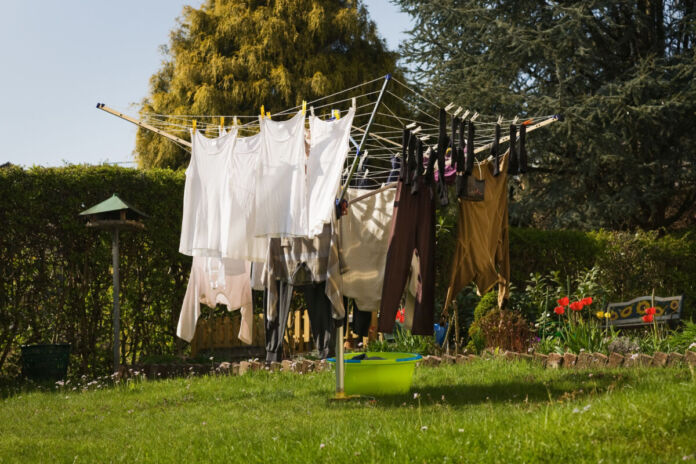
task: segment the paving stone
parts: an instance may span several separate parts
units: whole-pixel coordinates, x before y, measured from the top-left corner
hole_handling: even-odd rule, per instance
[[[238,375],[243,375],[250,371],[251,369],[251,363],[247,361],[241,361],[239,364]]]
[[[696,351],[688,350],[685,353],[684,360],[686,364],[692,366],[696,366]]]
[[[543,367],[546,367],[549,356],[541,353],[534,353],[534,359],[537,363]]]
[[[237,376],[238,374],[239,376],[240,368],[240,364],[238,363],[234,363],[232,364],[231,375]]]
[[[518,355],[518,359],[524,361],[529,362],[533,361],[534,357],[530,354],[524,353],[519,353]]]
[[[460,354],[456,356],[456,364],[465,364],[469,362],[470,360],[469,356],[468,355]]]
[[[503,355],[504,358],[511,361],[517,360],[519,355],[518,354],[518,353],[510,351],[506,351]]]
[[[281,371],[286,372],[292,372],[293,368],[293,363],[290,359],[285,359],[281,361]]]
[[[624,361],[624,367],[634,367],[638,365],[639,365],[639,354],[635,353],[633,354],[627,355]]]
[[[577,361],[577,357],[575,354],[571,353],[565,353],[563,356],[563,367],[570,368],[575,367],[575,365]]]
[[[282,366],[283,365],[279,362],[273,361],[267,366],[269,371],[273,372],[277,372],[281,370]]]
[[[441,363],[444,364],[454,364],[456,361],[456,357],[448,354],[444,354],[441,358]]]
[[[669,353],[667,361],[667,366],[672,367],[679,366],[683,364],[684,360],[684,355],[680,354],[681,353],[671,352],[673,353]]]
[[[576,364],[575,362],[575,367],[578,369],[586,369],[590,367],[591,367],[592,357],[593,356],[589,353],[585,352],[581,352],[577,357]]]
[[[593,353],[590,365],[594,368],[597,367],[604,367],[606,366],[608,361],[608,357],[605,355],[601,353]]]
[[[668,356],[668,354],[663,352],[656,352],[653,356],[652,365],[655,367],[665,367],[667,362]]]
[[[557,369],[561,367],[564,363],[565,361],[565,357],[557,353],[550,353],[547,358],[546,365],[549,368]]]
[[[469,361],[475,361],[480,359],[480,357],[478,355],[474,354],[470,354],[469,356],[468,354]]]
[[[614,352],[612,352],[609,357],[607,365],[610,368],[616,368],[622,366],[624,363],[625,357],[622,355],[618,353]]]
[[[263,370],[265,366],[265,363],[263,363],[257,360],[252,360],[254,361],[250,361],[250,369],[254,371]]]
[[[423,358],[424,360],[424,365],[431,366],[437,366],[442,362],[441,358],[437,356],[431,355],[432,356],[427,356]]]

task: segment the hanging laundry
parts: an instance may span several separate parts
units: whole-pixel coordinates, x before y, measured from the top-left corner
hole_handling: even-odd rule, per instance
[[[364,190],[348,189],[345,198],[349,201],[348,214],[338,221],[337,239],[339,252],[335,255],[331,255],[329,266],[333,270],[333,264],[338,261],[336,269],[338,269],[342,295],[354,299],[358,307],[364,311],[379,311],[389,240],[389,233],[392,227],[393,212],[396,189],[390,188],[357,201],[356,199],[367,194]]]
[[[341,182],[341,174],[349,149],[349,140],[355,109],[351,108],[345,116],[338,120],[324,121],[314,116],[309,117],[310,137],[310,148],[307,163],[307,182],[309,194],[308,214],[309,220],[309,227],[307,236],[311,238],[321,233],[324,225],[330,222],[334,210],[336,194]]]
[[[414,251],[418,252],[420,263],[418,289],[414,306],[413,334],[424,335],[433,335],[433,325],[435,273],[435,196],[433,187],[423,176],[417,180],[421,185],[417,194],[412,194],[410,188],[404,187],[404,183],[400,181],[397,188],[394,210],[394,217],[390,233],[379,319],[379,331],[388,333],[392,331],[395,323],[395,318],[408,277]]]
[[[200,307],[201,303],[213,308],[218,304],[226,305],[229,311],[241,308],[241,323],[238,338],[247,344],[251,344],[252,340],[253,308],[249,274],[251,269],[249,262],[235,260],[195,256],[193,260],[189,279],[177,327],[177,336],[189,342],[192,340],[200,313]]]
[[[283,237],[306,236],[308,227],[306,163],[304,117],[302,111],[287,121],[274,121],[269,118],[260,118],[261,149],[256,178],[256,212],[254,232],[255,236]]]
[[[475,201],[459,200],[457,235],[457,243],[454,256],[451,276],[444,307],[446,308],[458,292],[472,281],[476,284],[479,295],[487,293],[497,282],[499,286],[498,301],[500,307],[508,297],[510,274],[508,228],[507,165],[509,157],[509,152],[501,156],[500,174],[496,177],[494,173],[493,162],[488,160],[479,164],[480,169],[474,168],[472,174],[476,179],[485,181],[486,188],[483,201]]]
[[[229,226],[229,212],[231,208],[229,181],[230,164],[237,136],[236,129],[222,136],[211,140],[196,130],[192,135],[192,151],[190,163],[186,171],[182,225],[179,249],[180,253],[190,256],[202,256],[221,257],[224,247],[222,231]]]

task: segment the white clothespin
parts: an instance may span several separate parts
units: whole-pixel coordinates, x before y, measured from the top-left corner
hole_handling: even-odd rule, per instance
[[[517,124],[519,117],[517,116],[515,116],[512,122],[513,125]]]
[[[412,132],[414,135],[419,133],[422,129],[422,128],[423,127],[419,126],[415,128]]]
[[[457,116],[459,113],[463,111],[463,109],[460,105],[455,112],[454,111],[453,116]]]
[[[310,106],[310,114],[313,118],[315,116],[314,109],[314,107],[312,106]]]
[[[357,108],[356,99],[356,97],[352,97],[352,108],[355,109]]]
[[[479,115],[478,111],[477,113],[476,111],[473,116],[470,119],[470,121],[475,121]]]
[[[445,111],[448,112],[456,105],[453,103],[448,104],[445,108]]]
[[[408,129],[411,129],[415,127],[418,124],[415,122],[413,122],[409,124],[405,127]]]
[[[361,172],[362,171],[364,163],[367,158],[368,154],[368,153],[367,149],[361,156],[361,157],[358,168]]]
[[[429,135],[425,135],[422,137],[420,137],[420,140],[423,142],[427,141],[430,137]]]
[[[470,112],[468,109],[462,114],[461,118],[462,120],[466,120],[467,116],[471,113]]]
[[[502,124],[503,120],[502,114],[501,116],[500,114],[497,121],[497,124],[500,124],[498,125]]]

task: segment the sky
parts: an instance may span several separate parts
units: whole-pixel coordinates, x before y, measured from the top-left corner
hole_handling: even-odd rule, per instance
[[[201,6],[202,0],[36,0],[32,1],[0,0],[0,44],[0,61],[2,68],[0,75],[0,138],[5,143],[0,149],[0,165],[7,162],[23,166],[62,166],[66,164],[98,164],[106,162],[133,166],[136,126],[96,109],[96,104],[100,102],[137,118],[138,103],[147,95],[150,76],[159,68],[163,58],[159,50],[161,45],[166,44],[184,5]],[[409,17],[387,0],[365,0],[367,8],[390,49],[396,49],[410,26]]]

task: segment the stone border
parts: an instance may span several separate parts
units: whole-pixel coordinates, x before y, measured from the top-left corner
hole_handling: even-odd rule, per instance
[[[446,364],[463,364],[480,359],[503,359],[512,361],[519,360],[536,363],[546,368],[572,368],[576,369],[634,367],[661,367],[696,366],[696,351],[687,350],[684,355],[675,352],[671,353],[658,352],[651,356],[644,354],[634,354],[626,356],[616,353],[612,353],[608,356],[601,353],[592,353],[582,352],[577,355],[570,353],[561,354],[553,353],[547,355],[539,353],[529,354],[506,351],[496,354],[490,351],[484,352],[481,356],[468,354],[433,356],[424,356],[420,364],[426,366],[436,366]]]
[[[510,361],[525,361],[553,369],[563,368],[582,369],[632,367],[661,367],[696,366],[696,351],[687,350],[684,355],[675,352],[671,353],[658,352],[651,356],[643,354],[634,354],[626,356],[613,352],[610,356],[599,353],[589,353],[583,352],[578,355],[571,353],[560,354],[554,353],[547,355],[539,353],[530,354],[505,351],[497,354],[487,350],[481,356],[468,354],[433,356],[424,356],[418,364],[433,367],[441,365],[463,364],[482,359],[502,359]],[[232,363],[228,362],[205,364],[159,364],[122,366],[115,378],[120,379],[143,376],[149,379],[183,377],[208,374],[217,375],[243,375],[250,371],[291,372],[301,374],[331,370],[333,366],[325,360],[314,361],[305,359],[287,360],[267,364],[256,359]]]

